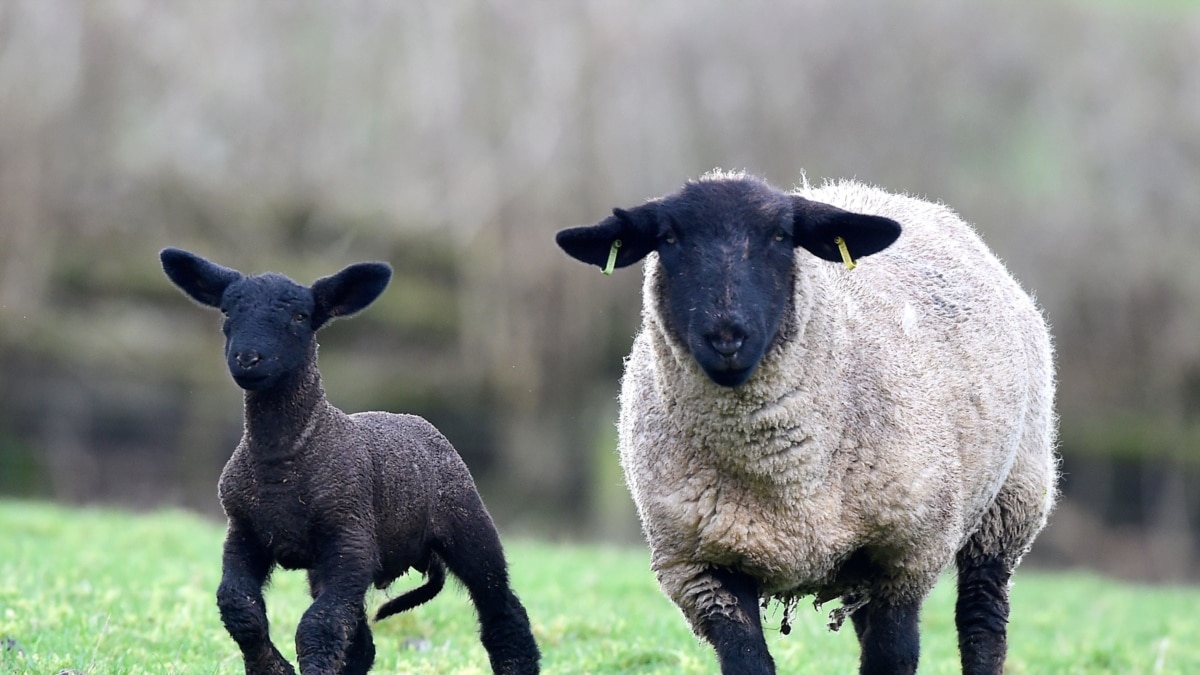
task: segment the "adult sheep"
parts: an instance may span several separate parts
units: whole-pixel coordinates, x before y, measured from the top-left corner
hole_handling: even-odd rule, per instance
[[[680,608],[694,631],[713,645],[724,673],[774,673],[760,620],[759,602],[782,601],[786,617],[800,596],[842,600],[833,625],[849,613],[860,642],[862,673],[915,673],[919,654],[918,612],[941,573],[955,562],[958,573],[956,623],[964,673],[1000,673],[1005,659],[1009,577],[1045,523],[1056,497],[1054,382],[1050,338],[1040,310],[973,231],[948,208],[848,181],[785,193],[748,174],[713,172],[662,198],[614,214],[595,225],[559,231],[556,242],[573,258],[611,270],[644,259],[643,324],[624,367],[618,454],[652,551],[652,566],[664,593]],[[852,272],[855,258],[871,258]]]

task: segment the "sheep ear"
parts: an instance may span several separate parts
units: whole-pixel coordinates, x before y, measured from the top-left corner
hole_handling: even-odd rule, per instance
[[[901,233],[901,225],[895,221],[884,217],[850,212],[831,205],[793,196],[794,242],[822,259],[834,262],[844,261],[836,239],[841,237],[851,258],[856,259],[876,253],[885,249],[897,240]]]
[[[160,259],[164,272],[173,283],[192,299],[206,306],[219,307],[223,294],[229,285],[244,276],[238,271],[218,265],[189,252],[174,248],[166,248],[160,252]]]
[[[634,264],[655,249],[658,241],[656,203],[648,203],[633,209],[627,210],[618,208],[613,210],[613,214],[596,225],[571,228],[559,231],[556,236],[556,242],[568,255],[580,261],[606,269],[615,242],[619,241],[613,268],[621,268]]]
[[[380,296],[390,281],[392,270],[388,264],[380,262],[368,262],[351,265],[334,275],[319,279],[313,283],[311,288],[314,300],[314,308],[312,320],[314,330],[319,328],[331,319],[351,315],[365,308]]]

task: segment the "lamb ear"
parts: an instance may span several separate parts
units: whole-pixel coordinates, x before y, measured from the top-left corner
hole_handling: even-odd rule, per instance
[[[559,231],[556,236],[556,242],[568,255],[585,263],[595,265],[602,269],[606,268],[614,242],[619,241],[614,267],[621,268],[636,263],[656,248],[658,237],[656,204],[652,202],[629,210],[615,208],[612,215],[595,225],[571,228]]]
[[[902,228],[898,222],[884,217],[850,212],[831,205],[793,196],[794,242],[822,259],[838,263],[843,260],[839,247],[835,240],[839,237],[843,240],[851,258],[856,259],[874,254],[885,249],[899,238]]]
[[[365,308],[380,296],[390,281],[392,270],[388,264],[380,262],[365,262],[351,265],[334,275],[316,280],[311,286],[314,302],[314,309],[312,318],[313,330],[318,329],[331,319],[351,315]]]
[[[218,265],[189,252],[175,248],[165,248],[160,253],[160,259],[164,272],[173,283],[192,299],[206,306],[219,307],[223,295],[228,285],[244,277],[238,271]]]

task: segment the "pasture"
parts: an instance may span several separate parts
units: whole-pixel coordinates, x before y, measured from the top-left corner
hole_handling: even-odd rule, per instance
[[[32,502],[0,501],[0,673],[239,673],[242,668],[239,652],[220,624],[213,596],[219,579],[222,525],[178,510],[141,515],[109,510],[73,509]],[[644,549],[510,539],[506,543],[515,588],[528,609],[547,673],[716,673],[712,651],[692,637],[678,611],[658,592]],[[1015,578],[1008,673],[1200,673],[1200,588],[1135,586],[1085,574],[1022,569]],[[488,673],[487,659],[477,640],[475,615],[465,593],[453,582],[430,604],[374,625],[378,673]],[[826,613],[801,602],[789,636],[779,634],[780,609],[767,609],[768,641],[782,673],[847,673],[856,670],[857,646],[850,626],[835,634],[825,628]],[[953,577],[945,578],[924,607],[921,674],[958,672],[953,616]],[[293,632],[309,601],[303,573],[277,571],[266,597],[274,641],[289,659],[294,658]],[[373,591],[367,596],[371,612],[386,598],[420,582],[410,575],[387,592]]]

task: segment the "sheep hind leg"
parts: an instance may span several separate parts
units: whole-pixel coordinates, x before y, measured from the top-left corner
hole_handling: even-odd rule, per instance
[[[873,597],[869,602],[855,611],[851,616],[861,649],[860,675],[891,674],[911,674],[916,672],[919,659],[919,617],[920,601],[903,600],[899,601]]]
[[[774,662],[769,652],[761,626],[757,582],[747,574],[714,567],[710,573],[721,589],[733,597],[735,602],[733,606],[720,605],[701,610],[699,632],[714,648],[717,654],[722,673],[744,675],[772,675],[776,672]],[[719,597],[726,594],[718,592],[714,596]]]
[[[991,675],[1003,672],[1007,649],[1006,629],[1009,613],[1008,584],[1011,574],[1005,564],[995,557],[985,556],[977,557],[964,551],[957,556],[958,576],[958,593],[955,616],[963,675]]]
[[[480,625],[480,639],[489,657],[493,672],[504,675],[532,675],[539,672],[540,652],[534,639],[527,612],[511,588],[501,542],[490,517],[476,494],[472,492],[464,496],[464,504],[449,508],[445,511],[456,515],[435,541],[434,550],[450,571],[466,588],[476,608]]]
[[[958,589],[955,617],[963,673],[969,675],[989,675],[1003,672],[1007,649],[1007,625],[1009,617],[1009,582],[1020,561],[1044,525],[1056,497],[1057,466],[1051,453],[1030,451],[1019,454],[1007,481],[984,516],[977,530],[957,553]]]

